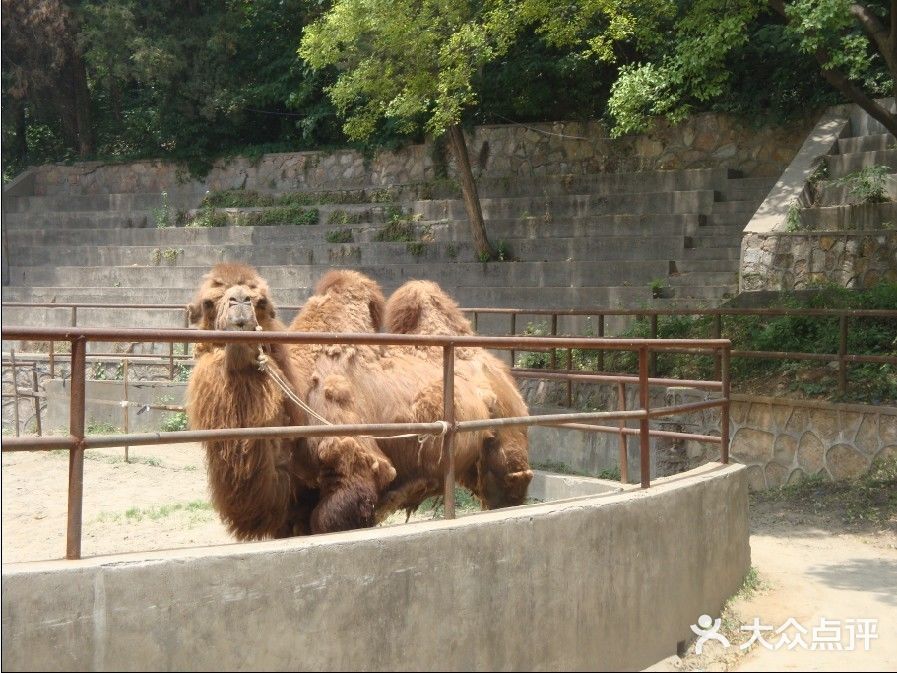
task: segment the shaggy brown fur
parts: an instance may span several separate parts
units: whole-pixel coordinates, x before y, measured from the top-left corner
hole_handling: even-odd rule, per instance
[[[375,347],[360,345],[298,346],[294,352],[295,371],[301,376],[295,387],[314,410],[333,423],[384,423],[429,422],[443,419],[442,367],[415,355],[408,349]],[[338,441],[342,455],[372,455],[375,449],[381,450],[395,471],[395,479],[386,491],[381,490],[375,518],[380,521],[398,508],[415,509],[424,498],[441,493],[442,485],[441,441],[437,438],[395,438],[374,440],[368,436],[338,440],[333,438],[318,439],[316,451],[328,451],[328,446]],[[382,292],[374,281],[355,271],[330,271],[320,282],[316,291],[289,328],[309,332],[374,332],[379,327],[384,307]],[[489,410],[467,377],[462,375],[455,382],[456,419],[461,420],[489,418]],[[458,472],[467,471],[477,463],[482,445],[492,433],[457,434],[454,446],[454,459]],[[371,484],[369,490],[382,489],[384,480],[362,462],[356,464],[355,480]]]
[[[458,470],[459,481],[479,496],[484,506],[490,508],[523,504],[532,475],[528,461],[528,440],[525,426],[497,428],[493,437],[487,438],[479,462],[466,471]],[[393,333],[447,335],[473,335],[474,331],[454,300],[445,293],[438,284],[428,281],[410,281],[394,292],[386,305],[384,322],[386,330]],[[528,415],[528,410],[511,375],[508,366],[483,348],[458,348],[456,352],[456,371],[470,380],[487,402],[491,418]],[[441,362],[441,349],[423,347],[414,351],[421,357],[434,363]]]
[[[289,439],[254,439],[250,440],[221,440],[205,442],[212,502],[229,531],[240,540],[288,536],[310,532],[311,511],[318,501],[315,471],[297,448],[297,442]],[[197,362],[187,387],[187,410],[190,427],[196,429],[278,426],[306,423],[304,417],[269,377],[257,369],[257,347],[246,345],[196,344]],[[205,277],[194,301],[188,308],[192,322],[204,329],[254,329],[257,324],[266,330],[283,330],[283,325],[277,321],[267,285],[252,268],[241,264],[219,264]],[[290,378],[294,375],[288,349],[281,346],[265,346],[274,367]]]

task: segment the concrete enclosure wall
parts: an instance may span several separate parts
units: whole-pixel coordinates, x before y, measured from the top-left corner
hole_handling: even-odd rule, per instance
[[[675,652],[678,642],[691,638],[690,627],[702,613],[715,614],[739,585],[750,564],[745,469],[740,466],[710,466],[659,482],[653,488],[480,514],[459,519],[255,544],[3,567],[2,662],[4,670],[249,670],[504,670],[641,669]]]

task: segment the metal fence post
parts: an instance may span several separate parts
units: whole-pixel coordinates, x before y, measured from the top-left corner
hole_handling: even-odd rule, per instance
[[[641,487],[647,489],[650,485],[650,447],[649,420],[646,416],[640,419],[640,465]],[[649,410],[649,355],[647,347],[641,347],[638,352],[639,368],[639,388],[641,409],[646,412]]]
[[[712,338],[717,339],[721,338],[722,330],[722,315],[718,313],[714,315]],[[721,370],[721,357],[719,351],[714,351],[714,377],[718,379],[722,377]]]
[[[14,415],[15,433],[16,437],[20,437],[20,426],[19,393],[17,377],[17,367],[15,355],[15,348],[10,348],[10,357],[12,381],[13,387],[14,411]]]
[[[720,430],[721,440],[721,462],[725,464],[729,463],[730,403],[730,375],[729,371],[730,361],[730,351],[731,347],[729,345],[722,347],[721,356],[721,371],[722,395],[724,403],[721,409],[721,426]]]
[[[42,436],[41,404],[39,394],[39,383],[37,369],[37,362],[32,363],[32,385],[34,397],[33,396],[34,403],[35,415],[36,431],[38,436]]]
[[[86,351],[86,339],[81,337],[71,340],[71,380],[69,432],[78,443],[70,450],[69,463],[67,543],[66,559],[79,559],[81,555],[81,542],[83,495],[83,478],[85,419]]]
[[[443,349],[443,390],[444,404],[443,419],[448,425],[448,429],[442,439],[442,458],[444,462],[444,514],[446,519],[455,519],[455,509],[454,486],[455,481],[453,448],[454,440],[455,411],[454,406],[454,345],[445,345]]]
[[[619,455],[620,477],[621,483],[628,484],[628,454],[626,433],[623,431],[626,427],[626,421],[622,417],[619,421],[620,432],[619,437]],[[618,411],[626,411],[625,385],[622,381],[617,383],[618,399]]]
[[[551,336],[556,336],[557,334],[558,318],[557,314],[552,314],[551,319]],[[553,371],[557,368],[557,363],[556,350],[553,346],[551,349],[550,362],[550,367]]]
[[[126,358],[122,360],[123,376],[123,427],[125,434],[129,434],[129,417],[130,413],[129,396],[129,360]],[[124,459],[127,464],[129,461],[129,445],[124,445]]]
[[[839,320],[839,350],[838,355],[839,377],[839,392],[842,396],[846,395],[848,382],[846,357],[847,353],[847,342],[848,318],[846,313],[842,313]]]

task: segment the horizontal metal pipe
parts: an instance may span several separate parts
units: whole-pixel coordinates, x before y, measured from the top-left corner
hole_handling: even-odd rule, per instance
[[[716,407],[721,407],[728,401],[724,398],[718,398],[716,399],[693,403],[672,406],[652,408],[647,415],[648,419],[691,412]]]
[[[521,369],[514,369],[511,374],[520,378],[558,380],[578,380],[591,382],[622,383],[638,384],[639,380],[637,376],[600,374],[580,373],[571,373],[561,370]],[[649,384],[655,385],[680,386],[718,390],[723,386],[720,381],[710,381],[667,378],[649,378]]]
[[[722,339],[691,340],[687,339],[641,339],[525,336],[503,337],[385,334],[377,333],[326,333],[283,331],[268,331],[264,332],[173,329],[144,329],[74,328],[57,327],[45,328],[12,326],[4,328],[4,339],[49,340],[71,340],[82,337],[92,341],[128,342],[171,342],[244,343],[344,344],[385,345],[476,346],[489,348],[526,350],[530,346],[624,350],[646,347],[651,349],[666,350],[676,347],[713,350],[730,346],[729,340]]]
[[[779,308],[706,308],[702,309],[672,308],[625,309],[605,307],[591,307],[571,309],[503,308],[467,307],[460,310],[470,313],[497,314],[590,316],[591,315],[643,316],[659,315],[736,315],[781,316],[786,315],[820,317],[874,317],[897,318],[897,310],[885,309],[801,309]],[[184,310],[184,304],[161,303],[143,304],[78,302],[22,302],[11,301],[2,303],[2,307],[83,308],[145,310]],[[299,305],[277,305],[282,310],[298,310],[303,307]]]
[[[622,428],[615,426],[605,426],[576,423],[559,423],[552,426],[561,427],[589,432],[598,432],[614,434],[639,435],[640,430],[636,428]],[[650,429],[648,434],[651,436],[680,439],[691,440],[713,443],[721,443],[721,437],[714,436]]]
[[[645,417],[645,410],[633,410],[629,411],[591,412],[529,416],[507,417],[506,418],[457,422],[457,431],[473,431],[497,427],[514,426],[550,425],[560,422],[583,420],[614,419],[640,419]]]
[[[730,353],[732,357],[748,357],[766,359],[804,360],[831,361],[836,361],[840,359],[839,354],[826,354],[795,352],[759,351],[740,351],[734,350]],[[897,356],[881,355],[846,355],[844,360],[855,362],[886,363],[897,364]]]
[[[44,451],[64,449],[71,449],[78,445],[78,440],[71,436],[49,436],[45,435],[40,437],[30,437],[4,438],[2,444],[2,452],[31,451]]]
[[[800,309],[778,308],[708,308],[700,309],[678,308],[664,308],[627,309],[600,307],[591,307],[576,309],[489,308],[480,307],[461,308],[465,312],[475,312],[481,314],[487,314],[550,315],[584,316],[605,315],[630,316],[721,315],[737,315],[781,316],[786,315],[821,317],[837,317],[844,315],[851,317],[874,317],[897,318],[897,310],[889,309]]]

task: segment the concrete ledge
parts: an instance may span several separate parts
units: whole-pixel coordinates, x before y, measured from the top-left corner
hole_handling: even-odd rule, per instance
[[[803,195],[808,180],[824,156],[837,149],[838,140],[849,130],[852,105],[841,105],[829,108],[808,136],[799,151],[744,229],[744,233],[768,233],[784,229],[789,207]]]
[[[640,669],[674,653],[677,642],[690,638],[690,626],[701,613],[715,614],[739,585],[750,564],[745,468],[717,464],[656,482],[651,489],[485,513],[459,519],[255,544],[4,566],[1,622],[4,670],[132,670],[249,670],[505,670]]]
[[[528,490],[528,497],[545,502],[577,497],[599,495],[619,492],[623,490],[623,485],[618,482],[590,477],[559,474],[534,469],[534,475]]]

